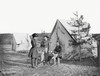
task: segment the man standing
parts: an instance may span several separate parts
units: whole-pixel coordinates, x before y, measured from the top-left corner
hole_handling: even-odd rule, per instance
[[[32,49],[36,46],[36,42],[35,37],[37,37],[37,34],[35,33],[31,35],[33,36],[29,37],[31,38],[31,44],[32,46],[30,50],[28,54],[28,57],[31,57],[32,55],[32,50],[31,49]]]
[[[47,41],[48,43],[47,39],[48,41],[48,37],[46,36],[45,36],[42,42],[42,46],[44,49],[42,52],[41,57],[41,61],[44,62],[45,62],[45,61],[47,58],[48,46]]]
[[[29,52],[28,57],[32,58],[31,59],[31,62],[32,68],[37,64],[36,61],[37,63],[36,58],[38,54],[37,50],[36,49],[36,42],[37,34],[35,33],[33,34],[32,35],[31,40],[31,44],[32,46]]]

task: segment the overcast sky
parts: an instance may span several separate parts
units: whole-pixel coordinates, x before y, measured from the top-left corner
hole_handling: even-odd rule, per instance
[[[74,12],[78,11],[80,15],[81,14],[84,15],[85,20],[91,24],[91,32],[94,33],[100,33],[100,15],[100,4],[99,0],[0,0],[0,33],[31,33],[29,34],[36,32],[42,32],[44,29],[47,32],[51,32],[57,19],[64,19],[68,20],[71,18],[69,17],[74,17],[73,12]]]

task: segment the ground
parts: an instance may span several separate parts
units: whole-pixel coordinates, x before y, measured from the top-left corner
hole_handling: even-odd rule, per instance
[[[30,58],[28,58],[27,53],[23,53],[9,52],[3,53],[5,52],[0,52],[0,76],[99,76],[99,68],[93,65],[89,66],[91,65],[83,65],[74,63],[65,61],[58,65],[54,65],[50,66],[47,65],[43,66],[42,64],[38,65],[38,67],[34,69],[35,68],[31,68],[30,62]]]

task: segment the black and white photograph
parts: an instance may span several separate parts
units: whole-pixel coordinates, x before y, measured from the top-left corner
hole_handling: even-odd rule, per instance
[[[0,76],[100,76],[100,25],[100,7],[99,0],[0,0]]]

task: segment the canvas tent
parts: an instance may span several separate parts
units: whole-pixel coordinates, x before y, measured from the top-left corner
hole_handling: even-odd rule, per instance
[[[71,35],[66,29],[63,25],[59,20],[57,20],[55,25],[51,33],[49,41],[49,51],[53,51],[55,49],[57,40],[60,42],[62,49],[62,54],[64,57],[64,54],[67,54],[73,51],[73,47],[68,44],[70,44],[70,40],[74,40],[75,41]]]
[[[16,42],[13,34],[9,33],[3,33],[5,34],[0,34],[0,50],[16,50]]]
[[[29,51],[30,47],[31,49],[31,44],[30,35],[26,33],[14,33],[14,35],[16,42],[16,51]]]

